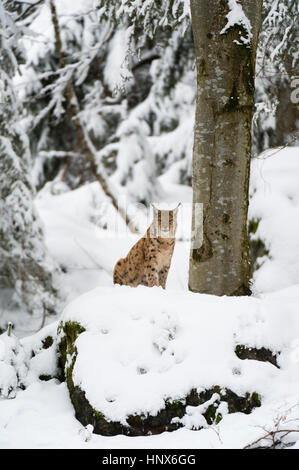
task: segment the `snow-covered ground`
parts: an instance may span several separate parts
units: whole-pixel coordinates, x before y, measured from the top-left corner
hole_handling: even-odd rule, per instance
[[[11,320],[15,323],[14,333],[18,336],[26,357],[28,371],[22,371],[27,389],[17,391],[16,398],[0,400],[0,448],[70,447],[97,448],[209,448],[243,447],[267,433],[264,429],[299,429],[299,157],[298,147],[279,151],[271,149],[252,162],[249,218],[259,222],[254,237],[263,240],[270,254],[259,260],[260,268],[254,273],[253,288],[254,295],[250,298],[222,298],[190,293],[187,288],[188,270],[191,188],[171,184],[171,173],[159,178],[164,194],[162,203],[174,207],[178,201],[183,202],[176,246],[166,289],[140,287],[136,289],[112,285],[112,271],[118,257],[124,256],[137,238],[127,234],[95,182],[76,190],[53,195],[48,190],[39,194],[36,203],[44,223],[49,251],[63,270],[60,276],[60,284],[67,306],[61,317],[46,319],[46,330],[32,335],[40,326],[42,318],[29,317],[8,309],[2,304],[1,322]],[[55,331],[60,319],[78,319],[88,330],[78,338],[78,360],[74,373],[78,383],[82,383],[93,406],[103,409],[108,416],[125,420],[127,413],[141,410],[155,413],[167,397],[180,398],[193,387],[208,387],[212,385],[227,387],[239,394],[256,391],[262,396],[262,406],[248,415],[241,413],[225,414],[220,423],[195,430],[189,429],[204,423],[199,409],[188,409],[182,429],[153,436],[137,437],[90,435],[75,418],[66,384],[56,380],[40,381],[38,377],[41,373],[50,373],[53,365],[53,348],[41,351],[41,338]],[[265,347],[277,352],[279,369],[270,363],[239,359],[234,352],[236,343],[258,348]],[[148,218],[145,212],[138,210],[140,227],[146,228]],[[299,433],[291,433],[284,439],[293,443],[299,448]],[[98,391],[95,371],[106,379]],[[104,329],[109,331],[104,342],[97,340]],[[5,358],[5,345],[0,352],[0,365]],[[93,355],[101,359],[92,364],[88,359]],[[38,353],[32,359],[29,354],[32,348]],[[120,226],[115,232],[115,223]],[[137,373],[142,369],[148,373]]]

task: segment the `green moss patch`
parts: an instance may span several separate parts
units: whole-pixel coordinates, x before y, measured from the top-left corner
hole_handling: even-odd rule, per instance
[[[51,347],[53,345],[54,341],[53,337],[52,336],[48,336],[42,340],[42,347],[43,349],[47,349]]]
[[[259,237],[257,239],[254,235],[256,234],[260,221],[260,218],[254,218],[249,220],[248,225],[249,252],[251,276],[252,276],[253,272],[257,270],[260,266],[257,261],[259,257],[260,258],[264,256],[270,256],[269,250],[266,246],[265,242]]]

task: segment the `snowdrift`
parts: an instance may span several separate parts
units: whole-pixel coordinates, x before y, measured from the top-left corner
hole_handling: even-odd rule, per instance
[[[285,294],[265,296],[261,298],[219,298],[212,296],[143,287],[134,288],[116,286],[112,288],[98,288],[76,299],[64,310],[58,330],[58,343],[67,384],[77,417],[83,425],[92,424],[96,433],[107,435],[123,434],[132,435],[148,434],[174,430],[182,426],[192,429],[202,429],[219,422],[229,413],[238,412],[249,413],[258,406],[270,407],[283,398],[297,402],[299,383],[299,363],[294,359],[299,335],[299,319],[296,302],[285,307],[283,300],[284,295],[299,299],[299,286],[289,289]]]
[[[263,248],[257,253],[259,257],[253,275],[253,282],[254,292],[272,292],[299,283],[299,187],[298,183],[299,175],[299,150],[297,146],[283,149],[270,149],[264,152],[257,158],[252,160],[251,165],[249,210],[249,227],[251,246]]]

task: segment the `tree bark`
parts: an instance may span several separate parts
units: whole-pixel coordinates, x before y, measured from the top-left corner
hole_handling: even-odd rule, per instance
[[[189,272],[189,289],[196,292],[218,295],[249,295],[249,265],[247,231],[248,192],[251,149],[251,125],[254,100],[254,82],[256,51],[261,20],[262,0],[240,0],[239,3],[251,25],[252,38],[243,24],[236,24],[222,31],[227,26],[227,15],[229,11],[229,0],[191,0],[191,11],[197,71],[197,96],[193,156],[193,210],[192,231],[194,235],[191,246]],[[203,204],[203,226],[199,227],[195,209],[199,203]],[[198,233],[202,230],[202,245],[198,243]]]

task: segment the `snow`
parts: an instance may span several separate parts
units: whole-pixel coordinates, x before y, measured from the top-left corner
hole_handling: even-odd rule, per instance
[[[65,293],[66,306],[61,316],[46,319],[46,327],[32,335],[32,331],[40,325],[41,319],[36,316],[18,319],[17,312],[4,311],[0,320],[12,320],[16,324],[12,339],[5,333],[0,336],[0,369],[8,371],[0,376],[13,384],[15,398],[0,398],[0,448],[211,448],[242,448],[266,433],[262,428],[273,430],[278,419],[283,419],[281,426],[299,429],[299,318],[298,314],[299,296],[298,222],[299,187],[297,183],[299,170],[298,148],[271,149],[252,161],[249,218],[260,219],[255,237],[263,239],[270,255],[259,261],[260,267],[254,274],[253,296],[249,298],[217,297],[190,293],[187,288],[188,268],[191,188],[173,183],[172,169],[159,178],[164,198],[154,203],[175,206],[179,200],[183,205],[177,241],[166,290],[157,288],[113,286],[111,277],[114,263],[129,250],[137,238],[127,233],[121,223],[117,232],[103,228],[115,214],[112,209],[106,213],[107,201],[95,182],[73,191],[62,190],[61,194],[52,195],[50,191],[41,192],[36,200],[37,209],[44,223],[48,249],[58,264],[64,267],[59,281]],[[124,421],[129,413],[141,411],[157,412],[167,398],[180,399],[194,387],[202,388],[218,385],[229,388],[240,395],[255,391],[261,394],[262,406],[248,415],[240,413],[226,414],[225,404],[221,403],[223,419],[216,425],[207,425],[202,415],[205,407],[188,407],[182,421],[184,427],[176,431],[153,436],[131,438],[123,436],[105,437],[93,434],[91,429],[86,429],[76,420],[66,385],[53,378],[45,383],[38,378],[41,374],[55,376],[57,341],[47,350],[42,347],[43,338],[54,335],[59,321],[78,320],[87,330],[76,339],[78,355],[74,371],[74,381],[84,388],[91,403],[109,417]],[[279,369],[269,363],[239,359],[234,352],[236,344],[268,348],[278,355]],[[12,360],[19,367],[22,356],[26,367],[21,371],[26,390],[19,389],[9,366]],[[138,210],[141,225],[147,226],[149,216],[142,208]],[[295,442],[299,434],[290,434],[287,442]],[[19,353],[11,357],[16,345]],[[23,433],[29,424],[30,432]]]
[[[104,73],[105,82],[111,91],[114,92],[118,89],[122,88],[124,80],[128,80],[132,78],[132,74],[129,70],[126,64],[129,46],[130,34],[131,28],[128,28],[128,30],[121,29],[116,32],[111,42],[108,54],[107,59],[106,65]]]
[[[299,336],[298,302],[291,302],[285,307],[285,301],[277,301],[277,294],[256,298],[221,298],[168,289],[139,287],[135,289],[116,286],[112,288],[98,288],[83,295],[67,306],[61,318],[62,322],[73,321],[80,323],[86,330],[76,341],[78,355],[73,372],[74,384],[85,390],[87,399],[94,408],[104,413],[108,420],[119,420],[125,424],[127,415],[144,412],[154,415],[162,408],[166,399],[176,400],[183,399],[193,387],[203,391],[215,385],[228,388],[242,396],[247,392],[258,392],[262,396],[264,407],[274,406],[282,396],[295,403],[298,399],[299,374],[298,363],[293,358]],[[238,359],[233,351],[239,342],[254,347],[267,347],[275,352],[280,351],[279,362],[281,371],[269,363]],[[299,286],[290,287],[288,294],[299,301]]]
[[[197,406],[190,406],[186,407],[186,413],[184,417],[180,419],[175,417],[172,421],[181,423],[188,429],[194,430],[202,428],[207,428],[208,426],[207,422],[203,414],[203,413],[207,411],[208,407],[213,404],[220,399],[220,395],[218,393],[214,393],[210,400],[201,405]],[[217,407],[217,413],[219,412],[223,415],[227,414],[227,404],[223,401],[218,409]]]
[[[18,385],[18,381],[23,381],[27,374],[24,349],[19,343],[19,341],[13,336],[6,333],[0,335],[0,397],[9,398],[13,398],[16,396],[16,392]]]
[[[227,24],[225,26],[221,31],[220,34],[224,34],[232,27],[236,25],[242,26],[246,30],[247,37],[240,36],[240,42],[235,40],[234,42],[239,45],[250,44],[252,36],[251,28],[251,24],[238,0],[228,0],[228,3],[230,11],[226,16],[227,20]]]
[[[249,208],[249,219],[261,220],[254,238],[266,241],[266,246],[270,252],[270,257],[260,260],[261,266],[254,276],[254,287],[257,292],[271,292],[295,284],[299,282],[299,236],[299,195],[298,186],[299,164],[299,154],[298,147],[281,149],[280,151],[272,149],[262,153],[259,158],[252,160],[251,171],[251,196]]]

